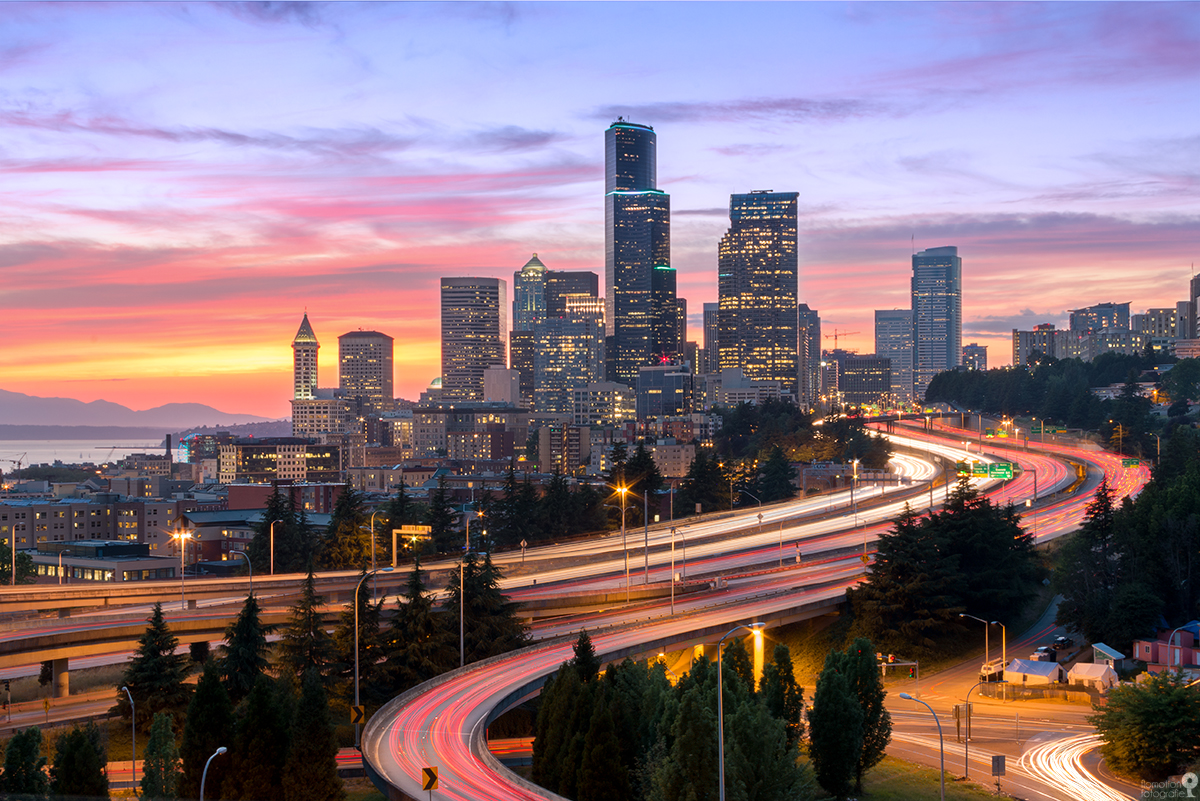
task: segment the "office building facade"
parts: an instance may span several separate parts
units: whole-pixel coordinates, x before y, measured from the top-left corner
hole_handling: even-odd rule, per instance
[[[294,356],[294,390],[293,399],[298,400],[310,399],[314,397],[318,384],[318,361],[319,343],[305,313],[292,345]]]
[[[798,266],[797,243],[797,211],[798,193],[758,191],[747,194],[734,194],[730,200],[730,227],[718,245],[719,361],[721,369],[740,368],[748,380],[777,382],[785,392],[796,395],[798,387],[797,293]]]
[[[379,414],[391,410],[394,403],[394,386],[393,337],[374,331],[353,331],[339,337],[339,387],[343,398],[357,405],[358,414],[372,413]]]
[[[602,380],[605,368],[604,303],[600,298],[581,295],[566,295],[564,315],[547,318],[537,329],[538,344],[534,359],[536,382],[534,392],[534,409],[539,413],[572,414],[574,409],[574,389]]]
[[[821,325],[818,311],[809,308],[806,303],[798,303],[797,310],[798,392],[797,401],[802,408],[811,409],[817,407],[821,394]]]
[[[875,310],[875,355],[890,359],[891,393],[895,401],[903,403],[911,401],[913,394],[913,317],[911,309],[895,309],[893,310]]]
[[[963,346],[962,366],[968,370],[977,371],[986,371],[988,368],[987,351],[987,346],[975,343],[971,343]]]
[[[696,373],[714,373],[719,372],[719,303],[704,303],[702,309],[703,347],[699,367]]]
[[[513,296],[513,331],[533,331],[537,325],[544,321],[546,316],[546,288],[547,270],[535,252],[529,261],[518,271],[514,273]]]
[[[638,368],[648,363],[672,337],[664,332],[664,312],[669,306],[672,336],[676,328],[674,304],[665,303],[668,291],[673,292],[674,273],[655,276],[656,270],[670,271],[670,197],[656,187],[656,135],[651,127],[618,119],[605,133],[606,331],[607,372],[609,380],[631,385],[636,382]]]
[[[507,366],[506,343],[508,337],[506,283],[501,279],[469,277],[447,277],[441,279],[441,301],[442,399],[448,402],[461,401],[483,401],[483,372],[490,366]]]
[[[560,317],[566,313],[566,298],[573,295],[583,295],[598,298],[598,274],[588,271],[569,271],[551,270],[546,272],[545,285],[545,308],[547,317]]]
[[[914,336],[913,363],[914,397],[919,402],[923,401],[930,382],[938,373],[958,367],[961,363],[962,311],[962,261],[956,246],[929,248],[912,255],[913,273],[911,283],[912,307]]]

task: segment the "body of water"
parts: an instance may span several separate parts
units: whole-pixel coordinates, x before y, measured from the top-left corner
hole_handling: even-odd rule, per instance
[[[15,461],[20,459],[23,467],[40,464],[53,464],[56,460],[68,464],[88,462],[98,464],[109,461],[118,460],[131,453],[163,453],[163,439],[151,440],[128,440],[108,442],[99,442],[95,440],[0,440],[0,470],[6,473],[16,468]],[[174,456],[178,459],[177,451]]]

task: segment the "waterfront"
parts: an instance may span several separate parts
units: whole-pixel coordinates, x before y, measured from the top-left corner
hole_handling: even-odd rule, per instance
[[[122,458],[131,453],[142,452],[163,453],[163,439],[130,439],[120,438],[113,441],[106,442],[95,439],[79,440],[0,440],[0,470],[6,473],[15,469],[15,461],[19,459],[23,467],[41,464],[52,464],[57,460],[67,464],[92,462],[97,464]]]

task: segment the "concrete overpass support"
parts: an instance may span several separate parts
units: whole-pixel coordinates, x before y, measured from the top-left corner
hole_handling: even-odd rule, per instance
[[[56,699],[69,696],[69,658],[60,658],[52,660],[53,690],[53,695]]]

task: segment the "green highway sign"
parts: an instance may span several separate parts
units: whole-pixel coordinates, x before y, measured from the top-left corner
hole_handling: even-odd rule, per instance
[[[987,465],[989,478],[996,479],[1001,479],[1005,480],[1013,478],[1013,467],[1012,463],[996,463]]]
[[[972,464],[972,475],[975,477],[980,477],[985,478],[989,476],[989,466],[985,463],[977,462]]]
[[[1140,460],[1135,458],[1122,458],[1122,467],[1128,468],[1133,467],[1138,467],[1140,464]]]

